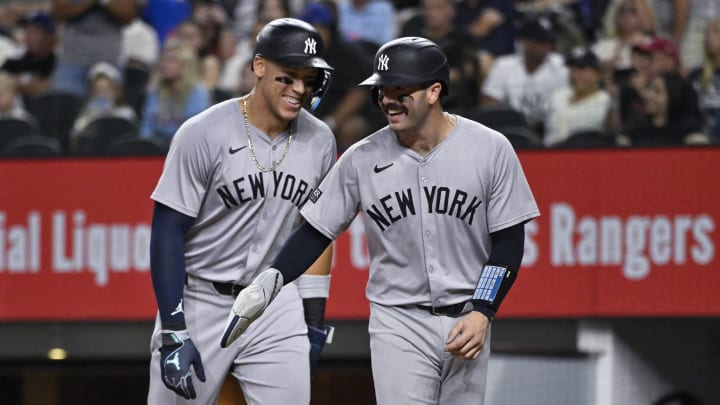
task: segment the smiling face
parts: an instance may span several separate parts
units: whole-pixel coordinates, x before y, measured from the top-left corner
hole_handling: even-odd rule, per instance
[[[398,134],[407,133],[416,133],[423,125],[427,117],[430,106],[427,97],[429,92],[437,93],[438,97],[441,90],[441,83],[435,83],[429,86],[424,86],[416,85],[405,87],[381,86],[377,89],[378,95],[377,103],[387,118],[389,126]]]
[[[303,106],[310,98],[316,78],[320,72],[315,68],[294,68],[281,66],[260,56],[256,56],[254,62],[254,70],[258,79],[257,88],[269,107],[273,115],[284,121],[289,121],[295,118]]]

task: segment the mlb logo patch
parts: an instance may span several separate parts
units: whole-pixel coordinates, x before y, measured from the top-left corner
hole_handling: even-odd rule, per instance
[[[322,194],[322,191],[318,189],[316,189],[309,195],[308,199],[314,203],[316,203]]]

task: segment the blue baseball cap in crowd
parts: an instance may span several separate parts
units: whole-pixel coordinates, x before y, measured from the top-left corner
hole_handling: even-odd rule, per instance
[[[312,3],[308,3],[304,10],[299,14],[297,18],[313,25],[319,25],[327,27],[334,25],[334,20],[331,10],[325,5],[320,3],[314,2]]]
[[[23,25],[34,25],[40,28],[45,32],[49,34],[54,34],[56,31],[56,26],[49,14],[45,12],[40,11],[38,12],[34,12],[20,19],[20,23]]]

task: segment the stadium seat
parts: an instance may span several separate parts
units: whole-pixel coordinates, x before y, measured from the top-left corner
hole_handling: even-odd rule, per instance
[[[579,131],[573,133],[564,141],[555,146],[555,148],[569,149],[578,148],[610,148],[618,146],[615,137],[603,131],[589,130],[585,131]]]
[[[542,148],[542,144],[538,136],[529,128],[521,125],[519,126],[508,126],[501,129],[501,133],[507,137],[515,150],[530,149],[535,149]]]
[[[63,148],[60,142],[57,138],[41,135],[29,135],[16,138],[5,145],[0,154],[3,157],[58,157],[63,155]]]
[[[28,111],[37,118],[39,125],[40,132],[44,135],[53,137],[59,140],[64,149],[68,147],[69,134],[82,106],[82,97],[71,93],[59,92],[49,92],[35,97],[27,98],[26,103]]]
[[[469,118],[489,127],[501,131],[505,129],[505,128],[522,127],[530,128],[526,118],[521,112],[511,107],[498,105],[499,106],[484,106],[467,112]]]
[[[168,142],[157,137],[147,138],[132,137],[119,139],[111,144],[106,151],[106,155],[111,156],[164,156],[167,152],[169,144]]]
[[[95,156],[104,155],[111,144],[115,141],[121,138],[129,138],[136,137],[138,129],[136,123],[124,118],[107,116],[109,117],[100,117],[93,120],[78,134],[76,139],[70,149],[70,154],[82,156]]]
[[[24,136],[34,135],[38,133],[36,126],[29,122],[21,119],[9,118],[0,119],[0,151],[9,142],[19,137]]]

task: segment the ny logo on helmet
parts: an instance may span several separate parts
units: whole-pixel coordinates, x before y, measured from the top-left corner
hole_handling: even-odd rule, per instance
[[[378,65],[377,70],[380,71],[386,71],[389,69],[388,64],[390,59],[386,54],[382,54],[378,59]]]
[[[304,53],[309,54],[316,54],[316,45],[317,45],[316,41],[312,38],[309,38],[305,40],[305,46]]]

